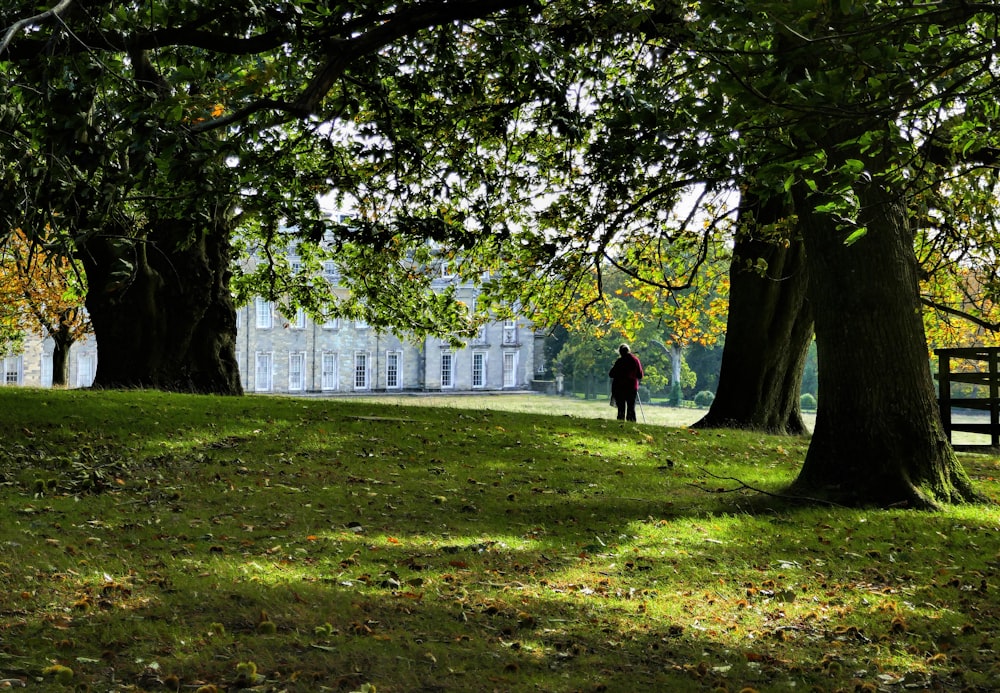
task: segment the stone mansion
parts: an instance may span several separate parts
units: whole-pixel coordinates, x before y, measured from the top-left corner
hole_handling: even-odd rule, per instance
[[[530,390],[544,367],[543,338],[525,318],[489,323],[459,349],[437,338],[414,339],[371,328],[361,321],[335,320],[317,323],[301,312],[293,316],[282,316],[270,302],[259,298],[237,310],[237,357],[244,389],[247,393],[332,394],[383,392],[456,392]],[[5,356],[3,384],[17,386],[52,387],[52,341],[35,336],[25,338],[22,353]],[[90,387],[97,369],[97,343],[91,338],[75,344],[69,355],[69,387]],[[475,299],[475,289],[459,287],[458,298],[471,304]],[[436,281],[439,288],[453,280],[444,276]]]

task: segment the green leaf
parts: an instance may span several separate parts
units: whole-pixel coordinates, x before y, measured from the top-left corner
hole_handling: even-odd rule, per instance
[[[865,166],[864,162],[860,160],[856,159],[848,159],[843,166],[843,170],[855,174],[860,173],[864,170]]]
[[[851,246],[867,234],[867,227],[860,227],[854,231],[845,239],[844,244],[848,246]]]

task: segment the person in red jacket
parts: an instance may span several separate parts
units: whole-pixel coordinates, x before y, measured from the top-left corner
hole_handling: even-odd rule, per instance
[[[612,379],[611,390],[612,396],[617,406],[617,420],[636,421],[636,412],[635,408],[639,384],[644,375],[640,359],[630,352],[630,348],[627,344],[623,344],[618,348],[619,356],[610,370],[609,375]]]

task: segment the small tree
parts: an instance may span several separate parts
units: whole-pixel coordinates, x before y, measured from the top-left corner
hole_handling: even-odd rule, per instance
[[[0,267],[0,284],[5,294],[4,308],[14,313],[13,321],[19,331],[35,331],[52,338],[54,343],[53,355],[52,382],[53,386],[65,386],[68,378],[68,353],[73,343],[93,330],[83,306],[85,282],[74,264],[63,256],[51,254],[17,228],[11,235],[3,251]]]

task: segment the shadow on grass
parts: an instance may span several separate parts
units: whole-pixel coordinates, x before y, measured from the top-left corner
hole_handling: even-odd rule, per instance
[[[790,506],[779,499],[755,496],[718,477],[746,478],[761,488],[779,490],[795,476],[805,443],[740,433],[697,433],[568,418],[276,399],[230,400],[124,393],[59,396],[30,392],[25,399],[0,395],[16,438],[4,443],[52,453],[19,458],[18,465],[35,465],[56,481],[50,492],[35,498],[29,484],[36,469],[6,469],[1,663],[32,678],[53,661],[70,663],[95,690],[113,690],[110,683],[149,686],[173,672],[187,685],[204,680],[235,686],[235,664],[253,660],[275,690],[354,690],[363,682],[377,683],[380,691],[459,690],[738,690],[742,685],[768,691],[900,686],[914,688],[985,687],[997,671],[992,646],[1000,632],[994,594],[1000,549],[995,510],[957,509],[938,514]],[[121,477],[94,495],[73,487],[64,463],[77,448],[91,446],[121,462]]]

